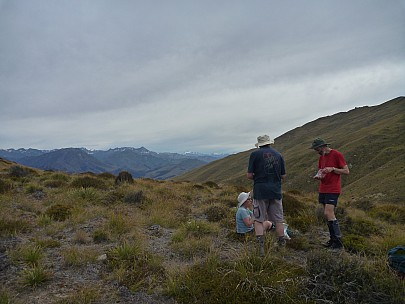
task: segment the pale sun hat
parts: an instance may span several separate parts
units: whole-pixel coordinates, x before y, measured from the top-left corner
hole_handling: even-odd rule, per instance
[[[246,193],[247,192],[241,192],[238,197],[238,204],[237,206],[238,208],[243,205],[243,204],[250,196],[250,192]]]
[[[274,144],[274,140],[270,139],[271,138],[267,135],[261,135],[263,136],[258,136],[257,139],[258,142],[254,145],[257,147],[260,147],[266,145]]]

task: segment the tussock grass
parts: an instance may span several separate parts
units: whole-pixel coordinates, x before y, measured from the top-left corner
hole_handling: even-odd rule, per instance
[[[165,272],[163,267],[161,258],[145,250],[137,244],[125,242],[124,243],[112,249],[107,253],[108,259],[108,265],[112,272],[112,277],[122,284],[128,287],[132,291],[136,291],[142,288],[151,289],[159,285],[165,277]]]
[[[344,253],[340,254],[326,251],[312,251],[307,260],[307,268],[308,276],[303,290],[305,298],[312,301],[319,299],[326,299],[334,303],[391,303],[403,303],[403,285],[394,274],[394,273],[387,268],[385,263],[381,261],[363,259],[359,256],[348,255]]]
[[[343,234],[345,249],[339,253],[330,252],[319,245],[328,233],[321,207],[317,202],[316,193],[305,193],[301,189],[285,192],[284,197],[286,222],[295,233],[284,249],[274,247],[275,233],[266,233],[266,254],[263,259],[257,256],[257,244],[254,234],[241,238],[235,234],[235,219],[237,196],[241,191],[250,191],[250,187],[225,185],[218,182],[196,184],[189,182],[155,181],[150,179],[136,179],[131,183],[114,184],[114,176],[102,176],[93,174],[73,175],[51,172],[42,172],[18,177],[3,175],[0,179],[13,186],[0,193],[0,226],[1,258],[5,265],[4,278],[0,275],[0,282],[18,291],[23,286],[33,287],[21,293],[0,294],[7,301],[27,303],[32,295],[40,299],[50,290],[58,290],[60,303],[113,303],[136,298],[138,294],[164,296],[177,303],[239,303],[243,302],[278,303],[348,303],[374,301],[371,296],[383,303],[399,303],[396,289],[401,283],[387,265],[387,250],[399,244],[405,244],[401,204],[382,203],[370,197],[361,201],[340,202],[337,212]],[[87,276],[89,272],[97,271],[97,285],[91,278],[73,294],[71,289],[57,289],[64,283],[60,271],[72,274],[71,281],[76,287],[83,283],[81,275]],[[15,275],[9,283],[5,281],[13,271]],[[160,225],[158,230],[150,229],[152,225]],[[45,288],[37,288],[45,283],[50,284]],[[57,275],[49,274],[48,269],[55,271]]]
[[[101,292],[100,291],[101,287],[97,286],[83,286],[77,290],[72,294],[61,300],[56,301],[55,303],[58,304],[88,304],[97,303],[97,302],[101,296]]]
[[[84,266],[89,263],[95,263],[99,254],[99,253],[95,248],[82,246],[79,246],[75,245],[77,246],[72,246],[68,248],[64,248],[61,250],[61,254],[63,258],[64,263],[66,266],[70,266],[77,267]]]
[[[244,302],[265,303],[297,303],[296,296],[300,288],[299,284],[300,278],[303,272],[302,268],[291,264],[281,259],[273,258],[275,257],[261,259],[257,255],[244,253],[236,261],[223,261],[216,255],[210,255],[202,261],[194,264],[188,269],[182,273],[172,274],[167,281],[167,291],[170,295],[174,296],[179,303],[240,303]]]
[[[25,269],[21,272],[21,280],[23,285],[25,286],[29,286],[35,288],[47,281],[51,279],[52,275],[49,271],[48,271],[42,266],[33,266],[33,267]]]

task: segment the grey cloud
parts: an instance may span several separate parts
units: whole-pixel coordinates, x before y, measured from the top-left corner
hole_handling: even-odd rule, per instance
[[[403,94],[405,57],[405,7],[403,1],[392,1],[389,5],[380,1],[292,1],[279,3],[274,1],[156,1],[27,1],[0,1],[0,118],[8,129],[0,134],[4,147],[39,145],[49,146],[88,145],[104,147],[126,144],[150,146],[160,150],[209,150],[234,151],[249,148],[257,133],[273,132],[274,137],[312,119],[356,106],[381,102]],[[266,121],[266,112],[277,116],[269,125]],[[58,131],[60,135],[46,135],[48,129]]]

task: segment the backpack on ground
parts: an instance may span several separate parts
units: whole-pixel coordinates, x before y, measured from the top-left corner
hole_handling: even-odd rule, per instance
[[[403,246],[397,246],[393,248],[391,248],[388,252],[388,257],[389,265],[394,269],[399,272],[400,275],[405,275],[405,245]]]

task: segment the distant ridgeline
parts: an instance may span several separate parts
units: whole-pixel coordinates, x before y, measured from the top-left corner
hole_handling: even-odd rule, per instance
[[[331,148],[335,148],[343,153],[350,168],[350,175],[342,177],[343,185],[343,194],[347,199],[354,198],[375,198],[395,202],[404,202],[405,198],[405,138],[405,97],[399,97],[377,106],[366,106],[320,118],[288,132],[275,139],[274,148],[282,153],[286,161],[287,179],[283,186],[284,190],[297,190],[303,192],[312,192],[317,191],[317,184],[311,179],[317,170],[318,155],[308,148],[315,137],[321,137],[331,144]],[[186,180],[198,182],[212,181],[218,183],[229,183],[251,188],[251,183],[246,177],[246,172],[251,150],[233,155],[190,171],[173,179],[178,180]]]
[[[150,151],[143,147],[137,148],[126,147],[124,148],[117,148],[106,151],[98,150],[89,150],[82,148],[68,148],[53,150],[19,149],[14,149],[0,150],[0,157],[29,167],[47,170],[62,171],[73,173],[91,172],[96,173],[108,172],[116,174],[122,171],[128,171],[135,177],[145,177],[157,179],[167,179],[184,173],[192,169],[205,165],[210,162],[226,156],[218,154],[208,154],[188,153],[184,154],[172,153],[158,153]]]

